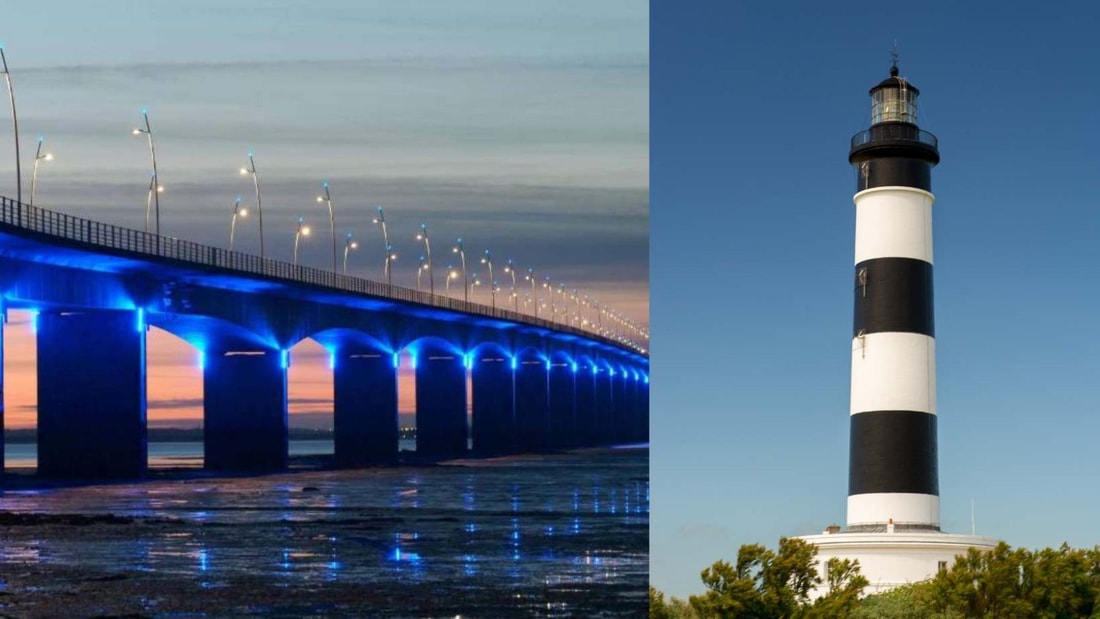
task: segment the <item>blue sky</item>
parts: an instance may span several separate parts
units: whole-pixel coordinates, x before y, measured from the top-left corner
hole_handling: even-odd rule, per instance
[[[775,544],[780,536],[818,533],[827,525],[845,521],[854,221],[854,175],[847,161],[848,139],[870,124],[868,89],[886,76],[895,39],[899,48],[901,73],[921,89],[920,125],[939,137],[942,163],[933,171],[941,519],[944,530],[969,533],[971,499],[975,500],[977,531],[1025,547],[1100,544],[1100,495],[1093,489],[1100,462],[1100,294],[1100,169],[1098,96],[1100,11],[1089,5],[1056,8],[1048,3],[789,3],[781,11],[761,2],[715,2],[685,10],[679,4],[660,0],[652,5],[652,229],[653,333],[651,583],[678,597],[702,591],[699,572],[718,559],[733,560],[741,543]]]

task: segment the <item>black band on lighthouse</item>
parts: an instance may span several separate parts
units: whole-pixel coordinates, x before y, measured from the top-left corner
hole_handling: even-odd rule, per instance
[[[911,187],[931,192],[931,172],[932,164],[923,160],[904,157],[883,157],[863,161],[855,165],[857,180],[857,192],[876,187],[891,186],[900,186]]]
[[[877,258],[858,263],[855,268],[853,337],[881,332],[896,332],[919,333],[934,337],[932,265],[924,261],[910,258]]]
[[[910,411],[876,411],[851,415],[850,433],[849,495],[872,493],[910,493],[938,495],[937,446],[937,418],[933,414]]]

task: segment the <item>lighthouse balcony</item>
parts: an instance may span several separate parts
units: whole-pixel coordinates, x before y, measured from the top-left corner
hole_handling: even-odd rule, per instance
[[[938,141],[935,135],[912,124],[900,122],[888,122],[874,125],[868,129],[856,133],[851,139],[850,162],[854,163],[881,156],[894,156],[915,157],[933,164],[939,163]]]

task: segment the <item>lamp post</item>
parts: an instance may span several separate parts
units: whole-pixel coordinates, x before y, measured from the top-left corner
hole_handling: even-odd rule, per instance
[[[554,305],[554,292],[550,276],[546,276],[542,285],[542,287],[548,290],[549,294],[549,300],[550,320],[554,322],[556,315]]]
[[[301,237],[310,235],[311,231],[310,227],[304,224],[304,217],[299,217],[298,223],[295,235],[293,258],[293,264],[298,265],[298,251]]]
[[[452,279],[457,279],[458,275],[456,271],[454,270],[453,265],[448,265],[447,268],[446,281],[445,290],[445,294],[449,296],[449,284]]]
[[[336,272],[337,266],[337,254],[334,221],[334,206],[330,194],[328,181],[323,181],[322,186],[325,194],[321,196],[317,196],[316,200],[318,203],[323,202],[327,203],[330,223],[330,230],[332,238],[332,267],[334,272]]]
[[[231,220],[231,226],[229,240],[229,251],[233,251],[235,235],[235,230],[238,217],[243,218],[247,217],[248,212],[246,208],[241,208],[241,197],[239,194],[234,201],[234,207]]]
[[[143,117],[145,128],[134,128],[131,133],[136,136],[145,134],[147,136],[152,165],[152,177],[150,183],[150,187],[147,198],[146,221],[146,232],[149,232],[149,224],[151,203],[155,203],[155,234],[160,236],[159,213],[159,194],[163,191],[163,187],[159,183],[159,178],[158,174],[153,133],[151,127],[146,109],[144,107],[141,111]]]
[[[21,203],[21,170],[20,163],[19,134],[14,94],[12,81],[4,53],[3,44],[0,42],[0,62],[2,62],[3,73],[5,77],[12,115],[15,155],[16,162],[15,163],[17,187],[17,202]]]
[[[432,263],[430,245],[430,241],[428,233],[428,229],[426,224],[421,224],[421,232],[417,234],[416,239],[424,241],[427,257],[425,262],[428,271],[430,294],[434,294],[434,279],[431,265]]]
[[[420,256],[419,261],[417,272],[417,291],[420,292],[421,290],[421,275],[423,271],[429,268],[428,266],[429,264],[424,256]]]
[[[374,224],[379,224],[381,228],[383,236],[385,256],[384,261],[384,276],[388,285],[392,285],[392,280],[391,259],[397,257],[392,252],[392,247],[388,241],[388,234],[382,206],[377,207],[378,216],[372,220]]]
[[[539,306],[537,294],[536,285],[537,284],[533,268],[528,268],[525,279],[531,282],[531,297],[534,303],[534,317],[538,318],[538,308]]]
[[[358,243],[352,239],[352,234],[349,232],[346,237],[343,255],[343,274],[347,275],[347,267],[349,251],[358,249]]]
[[[467,269],[462,238],[460,236],[456,241],[455,245],[452,249],[453,253],[459,254],[461,261],[464,284],[464,301],[468,302],[469,289]]]
[[[484,255],[481,259],[481,263],[486,264],[488,268],[489,279],[488,279],[491,296],[491,305],[494,310],[495,308],[495,282],[493,276],[492,260],[491,259],[490,251],[486,248]]]
[[[511,298],[513,299],[514,311],[518,314],[518,294],[516,290],[516,283],[515,268],[512,259],[508,259],[504,269],[504,271],[510,275],[512,284],[510,294]]]
[[[254,155],[252,151],[248,152],[249,167],[243,167],[239,170],[241,175],[251,175],[254,181],[255,193],[260,235],[260,255],[261,259],[265,256],[262,211],[262,203],[257,171],[254,161]]]
[[[52,161],[53,157],[53,153],[42,153],[42,148],[44,140],[44,136],[39,136],[37,148],[34,163],[32,170],[32,178],[30,200],[30,206],[34,205],[36,190],[36,181],[38,166],[41,161]]]

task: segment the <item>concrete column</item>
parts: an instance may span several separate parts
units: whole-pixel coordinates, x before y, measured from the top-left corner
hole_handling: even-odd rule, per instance
[[[613,381],[609,369],[605,366],[599,368],[595,377],[596,407],[596,428],[594,444],[598,446],[606,446],[614,443],[614,431],[615,414],[613,398]]]
[[[623,395],[621,415],[623,419],[622,441],[629,443],[639,442],[639,427],[637,405],[637,393],[638,381],[635,377],[633,368],[627,368],[624,378]]]
[[[6,427],[5,421],[4,375],[3,369],[4,349],[4,332],[3,325],[7,320],[6,309],[0,304],[0,437],[3,437],[3,433]],[[5,452],[5,444],[4,440],[0,440],[0,480],[2,480],[4,472]]]
[[[438,347],[424,346],[416,353],[416,398],[417,454],[435,457],[448,457],[461,456],[467,452],[466,370],[464,357],[452,351]]]
[[[289,353],[275,349],[219,350],[217,346],[208,348],[204,355],[204,425],[205,469],[213,470],[260,471],[285,469],[288,464],[287,367]]]
[[[571,363],[556,362],[551,364],[549,372],[548,392],[549,400],[549,438],[548,445],[550,449],[563,449],[576,446],[577,435],[575,388],[575,380],[576,376]]]
[[[480,352],[473,355],[472,362],[472,407],[473,411],[472,426],[473,450],[480,455],[492,455],[516,452],[516,435],[514,373],[511,359],[498,352]]]
[[[515,381],[516,397],[516,409],[518,448],[520,452],[539,452],[545,450],[549,443],[548,369],[546,361],[535,354],[529,354],[518,358]]]
[[[597,414],[596,387],[596,376],[590,364],[585,363],[580,365],[575,381],[576,391],[576,425],[579,438],[579,445],[587,447],[597,444],[598,419]]]
[[[629,406],[627,400],[627,393],[630,377],[624,374],[622,368],[616,368],[612,383],[612,396],[613,422],[612,441],[616,444],[628,442],[630,420],[629,415]]]
[[[351,346],[340,346],[334,356],[334,443],[335,461],[338,466],[356,466],[373,463],[396,461],[399,448],[397,369],[393,354]]]
[[[142,313],[133,311],[97,310],[76,312],[45,312],[37,315],[38,427],[38,472],[41,476],[56,478],[133,478],[143,476],[147,465],[145,331]]]
[[[649,404],[650,386],[647,378],[644,377],[639,383],[638,400],[637,407],[639,412],[640,434],[640,440],[648,443],[650,439],[649,434]]]

